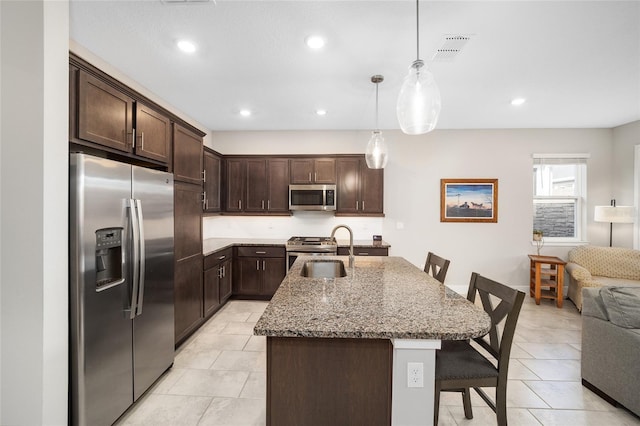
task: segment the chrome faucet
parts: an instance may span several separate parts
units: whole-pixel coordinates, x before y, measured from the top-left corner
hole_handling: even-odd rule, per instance
[[[349,266],[351,269],[354,265],[353,242],[353,233],[350,227],[346,225],[342,224],[334,227],[331,233],[331,238],[335,237],[334,236],[336,231],[340,228],[344,228],[349,232],[350,238],[349,260]]]

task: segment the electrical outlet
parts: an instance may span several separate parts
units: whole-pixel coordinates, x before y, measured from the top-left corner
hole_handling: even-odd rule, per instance
[[[424,363],[410,362],[407,365],[407,386],[410,388],[424,388]]]

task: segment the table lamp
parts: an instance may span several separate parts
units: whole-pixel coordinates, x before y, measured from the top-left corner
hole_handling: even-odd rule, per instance
[[[595,206],[594,221],[599,222],[606,222],[610,223],[610,248],[612,245],[612,229],[613,223],[634,223],[634,206],[616,206],[616,201],[612,198],[610,206]]]

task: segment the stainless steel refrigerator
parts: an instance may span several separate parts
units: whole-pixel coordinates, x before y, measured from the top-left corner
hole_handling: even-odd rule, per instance
[[[172,174],[82,154],[70,154],[70,163],[70,419],[73,425],[110,425],[172,365],[174,356],[174,293],[173,178]]]

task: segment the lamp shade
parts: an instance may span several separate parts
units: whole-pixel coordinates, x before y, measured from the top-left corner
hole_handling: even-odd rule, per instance
[[[634,223],[634,206],[595,206],[594,221],[598,222],[619,223]]]
[[[405,78],[401,90],[398,97],[396,111],[400,127],[405,134],[415,135],[422,134],[432,131],[436,126],[441,108],[441,98],[439,89],[434,79],[433,75],[427,68],[421,60],[417,60],[410,66],[409,73]]]
[[[388,150],[384,139],[380,131],[373,131],[366,148],[365,158],[368,167],[372,169],[383,169],[386,165],[388,158]]]

